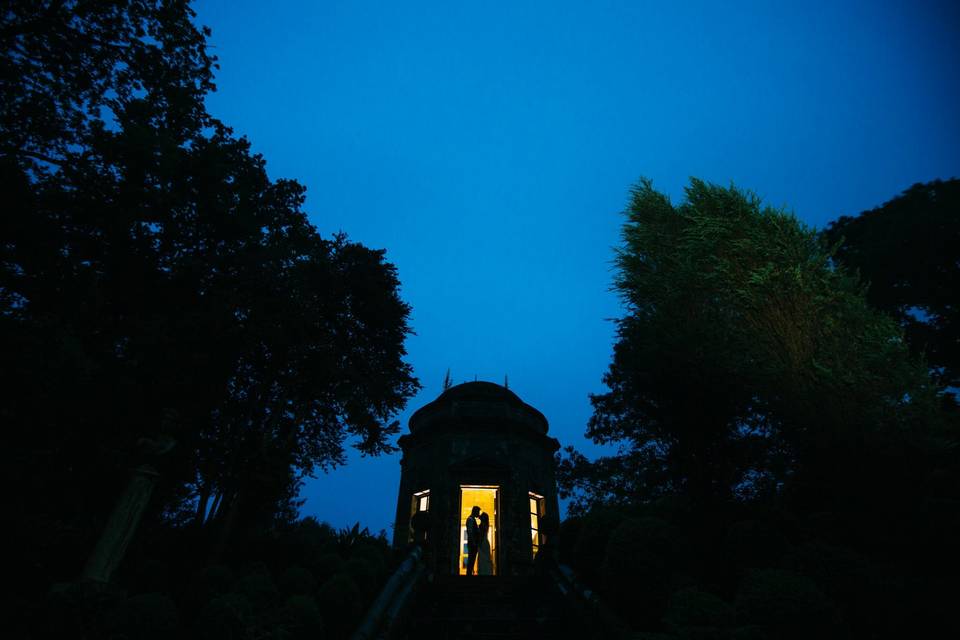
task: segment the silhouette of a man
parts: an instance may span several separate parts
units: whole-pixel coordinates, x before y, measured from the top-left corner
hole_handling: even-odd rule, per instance
[[[466,523],[467,543],[468,558],[467,569],[467,575],[474,575],[474,567],[476,563],[480,542],[479,528],[477,519],[481,511],[479,506],[473,506],[470,515],[467,519]]]

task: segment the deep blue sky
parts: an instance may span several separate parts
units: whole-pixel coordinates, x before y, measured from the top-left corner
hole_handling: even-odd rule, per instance
[[[448,367],[455,381],[510,379],[510,388],[545,414],[560,442],[596,452],[582,437],[590,409],[587,393],[602,391],[601,377],[609,361],[618,302],[610,291],[612,254],[630,186],[644,175],[678,201],[689,176],[752,189],[772,205],[785,205],[813,227],[881,204],[915,182],[960,175],[960,13],[953,2],[560,2],[412,2],[203,0],[195,4],[199,22],[214,29],[210,42],[221,66],[209,109],[264,153],[271,177],[295,178],[308,187],[307,211],[325,235],[340,230],[371,247],[383,248],[400,273],[403,298],[413,306],[409,359],[425,388],[400,418],[437,396]],[[399,481],[399,455],[376,459],[353,457],[347,466],[306,483],[304,511],[341,528],[358,520],[373,530],[390,529]]]

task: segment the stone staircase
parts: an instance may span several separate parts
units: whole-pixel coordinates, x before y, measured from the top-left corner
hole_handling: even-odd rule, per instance
[[[554,583],[545,577],[453,576],[437,577],[431,582],[424,582],[411,605],[405,627],[399,636],[412,639],[463,640],[479,640],[588,638],[592,635],[584,626],[581,618],[574,613]]]

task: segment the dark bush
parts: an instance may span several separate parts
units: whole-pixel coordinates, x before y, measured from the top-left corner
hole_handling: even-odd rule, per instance
[[[377,576],[381,576],[387,570],[389,548],[372,540],[365,543],[359,544],[355,546],[350,555],[351,558],[360,558],[370,566]]]
[[[108,637],[166,640],[178,635],[179,615],[176,605],[168,595],[157,593],[148,593],[134,596],[120,602],[105,615],[103,626]]]
[[[279,543],[280,559],[283,563],[304,565],[313,571],[315,561],[329,552],[335,545],[336,533],[334,529],[327,524],[319,522],[313,517],[306,517],[288,526],[282,530]]]
[[[194,611],[198,610],[215,597],[229,592],[234,581],[234,575],[231,569],[223,565],[212,565],[195,573],[187,587],[184,599],[185,606]]]
[[[788,571],[772,569],[751,570],[744,577],[735,601],[737,622],[741,625],[758,625],[777,637],[790,638],[807,638],[830,629],[834,622],[830,602],[810,578]]]
[[[758,626],[744,626],[735,628],[730,636],[731,640],[770,640],[771,636],[762,628]]]
[[[248,574],[240,579],[237,584],[236,591],[246,597],[255,610],[264,610],[274,605],[279,600],[279,592],[269,573],[258,571]]]
[[[285,627],[293,640],[303,639],[304,640],[323,637],[323,619],[316,601],[312,597],[304,595],[293,595],[285,600],[283,615],[285,623]]]
[[[315,558],[309,565],[318,581],[321,583],[332,577],[342,569],[344,562],[342,558],[337,554],[333,552],[327,551]]]
[[[317,599],[322,617],[331,628],[352,628],[353,622],[358,619],[362,612],[360,591],[355,581],[350,575],[339,573],[322,584],[317,593]]]
[[[573,546],[572,560],[573,566],[589,583],[599,584],[601,580],[601,570],[606,554],[607,544],[611,536],[612,531],[624,520],[624,516],[618,512],[606,509],[596,509],[583,517],[579,530],[579,534]]]
[[[279,586],[282,593],[286,595],[308,595],[313,593],[317,587],[317,582],[312,573],[303,567],[295,566],[287,568],[281,575],[279,581]]]
[[[663,520],[648,517],[624,520],[610,535],[602,567],[603,595],[624,615],[640,628],[656,628],[665,610],[670,587],[671,550],[669,525]]]
[[[88,584],[76,583],[61,583],[53,586],[47,594],[38,618],[29,625],[26,637],[36,636],[44,638],[61,638],[105,635],[103,623],[110,613],[125,605],[126,597],[124,592],[108,585],[104,588]]]
[[[128,585],[131,591],[139,593],[154,592],[168,592],[175,581],[175,576],[177,568],[168,558],[154,557],[145,559],[138,563],[131,562],[132,568],[124,578],[123,582]]]
[[[559,532],[560,545],[559,550],[559,561],[564,564],[575,566],[577,563],[575,553],[575,549],[582,531],[583,525],[583,517],[571,517],[561,521]]]
[[[782,535],[769,523],[759,520],[747,520],[734,523],[728,527],[725,542],[726,552],[730,560],[737,566],[752,568],[760,568],[777,566],[784,553],[786,545]]]
[[[733,626],[735,619],[734,607],[716,595],[693,588],[686,588],[675,592],[671,596],[664,620],[669,630],[679,632],[691,628],[703,628],[708,627],[725,629]]]
[[[194,630],[194,636],[199,640],[239,640],[246,637],[246,631],[253,617],[253,608],[247,598],[240,594],[226,594],[213,599],[202,609],[197,619]]]
[[[374,596],[381,586],[376,565],[374,560],[361,556],[351,557],[344,565],[343,572],[347,573],[353,580],[359,589],[361,596],[364,600],[370,599]]]

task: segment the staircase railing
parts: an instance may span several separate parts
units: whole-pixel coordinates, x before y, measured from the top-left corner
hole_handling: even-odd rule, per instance
[[[425,565],[422,561],[422,548],[417,544],[389,579],[367,612],[361,623],[352,636],[352,640],[370,640],[376,638],[390,638],[397,628],[401,617],[417,584],[424,575]]]

